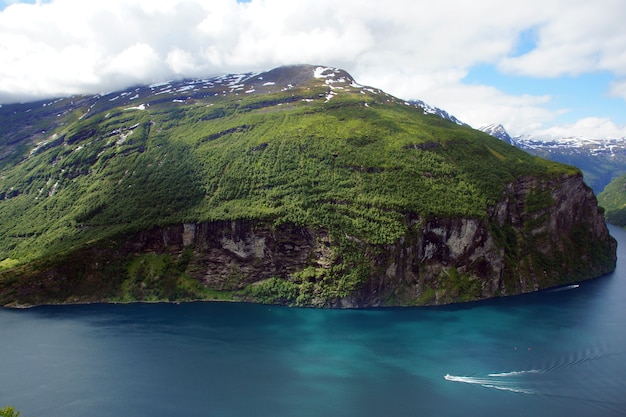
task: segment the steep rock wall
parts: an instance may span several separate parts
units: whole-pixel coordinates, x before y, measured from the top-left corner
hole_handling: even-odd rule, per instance
[[[599,276],[614,270],[616,243],[610,236],[592,191],[584,183],[581,176],[570,176],[548,181],[525,176],[508,185],[501,201],[489,210],[488,218],[420,218],[408,216],[409,232],[394,245],[375,246],[354,240],[357,248],[369,265],[369,273],[348,296],[328,297],[314,301],[330,307],[362,307],[388,305],[441,304],[529,292]],[[343,259],[332,252],[337,244],[326,231],[299,227],[272,228],[265,225],[239,221],[182,225],[140,233],[132,242],[131,250],[179,251],[185,246],[193,246],[196,257],[186,272],[211,288],[219,290],[239,290],[250,284],[275,277],[293,281],[293,275],[307,268],[330,269]]]
[[[8,281],[0,291],[0,302],[20,304],[55,302],[109,301],[115,298],[133,276],[143,279],[142,274],[158,280],[182,273],[211,290],[232,292],[234,299],[267,302],[268,298],[259,299],[244,290],[279,278],[287,295],[268,299],[277,303],[345,308],[369,307],[387,305],[428,305],[467,301],[528,292],[596,277],[612,271],[616,261],[616,243],[609,233],[593,193],[578,175],[552,180],[523,177],[508,185],[500,202],[490,208],[485,218],[421,218],[407,213],[407,233],[393,245],[371,245],[350,237],[330,233],[326,230],[290,225],[275,226],[265,223],[238,220],[206,223],[189,223],[156,228],[113,240],[106,245],[85,249],[71,260],[30,275],[29,279]],[[166,254],[173,263],[161,273],[137,272],[137,260],[149,254]],[[168,293],[170,301],[177,298],[176,291]],[[142,287],[151,284],[140,281]]]
[[[524,177],[508,185],[502,200],[489,210],[487,219],[447,218],[433,218],[417,223],[414,233],[395,245],[386,247],[383,255],[374,261],[386,273],[373,276],[357,293],[332,305],[344,307],[389,304],[438,304],[529,292],[600,276],[614,270],[616,259],[616,242],[610,235],[592,190],[584,184],[581,176],[568,176],[559,180],[545,181]]]
[[[210,287],[217,290],[239,290],[251,283],[274,277],[288,278],[292,274],[309,266],[323,267],[329,265],[330,249],[330,239],[327,233],[302,227],[286,225],[279,227],[271,227],[267,224],[244,221],[223,221],[219,222],[177,225],[140,232],[126,242],[125,253],[160,252],[180,253],[186,248],[192,249],[194,253],[193,259],[186,269],[186,273]]]

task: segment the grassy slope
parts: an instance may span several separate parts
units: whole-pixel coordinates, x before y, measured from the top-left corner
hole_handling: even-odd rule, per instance
[[[626,175],[617,178],[607,185],[603,192],[598,195],[599,205],[605,209],[605,214],[608,222],[622,227],[626,227]]]
[[[0,178],[0,244],[0,269],[74,249],[85,244],[118,234],[166,224],[231,219],[254,219],[320,226],[346,233],[372,243],[391,243],[407,231],[404,214],[483,217],[488,206],[499,199],[506,183],[521,175],[558,175],[575,169],[535,158],[483,133],[449,123],[381,95],[344,92],[326,102],[327,87],[312,81],[309,86],[271,95],[233,96],[184,105],[168,102],[153,105],[142,111],[119,108],[81,120],[75,119],[55,129],[59,143],[2,169]]]

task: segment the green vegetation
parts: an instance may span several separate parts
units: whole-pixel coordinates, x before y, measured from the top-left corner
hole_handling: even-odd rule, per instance
[[[598,199],[599,205],[605,209],[605,216],[608,222],[621,227],[626,227],[626,175],[617,178],[607,185],[603,192],[598,195]]]
[[[583,145],[579,147],[570,148],[566,147],[554,147],[549,144],[543,145],[535,143],[532,148],[525,148],[526,151],[534,155],[557,162],[577,167],[583,172],[585,181],[594,191],[596,195],[600,194],[604,189],[615,177],[626,174],[626,152],[619,150],[619,146],[611,152],[598,151],[594,146],[588,145]]]
[[[251,220],[273,225],[300,225],[328,231],[335,245],[332,266],[296,272],[289,281],[274,278],[233,290],[208,290],[186,273],[190,256],[150,253],[111,260],[106,266],[115,277],[100,284],[111,299],[119,301],[247,297],[258,301],[303,305],[347,295],[359,287],[371,273],[370,260],[362,248],[395,243],[409,231],[409,216],[486,218],[488,208],[501,199],[506,184],[522,176],[553,177],[575,173],[576,169],[533,157],[483,133],[445,121],[383,94],[348,87],[330,100],[324,100],[330,88],[321,80],[314,79],[295,88],[270,94],[206,96],[181,105],[153,96],[145,110],[109,107],[80,118],[88,109],[71,111],[48,126],[45,138],[31,139],[28,150],[18,145],[0,167],[0,271],[16,271],[1,276],[22,275],[83,256],[98,256],[98,248],[128,234],[158,226],[226,220]],[[446,292],[476,298],[477,283],[452,271],[441,280]],[[534,210],[552,204],[548,191],[528,196],[527,206]],[[15,140],[17,134],[5,126],[0,131],[2,147]],[[92,284],[101,271],[81,271],[66,267]],[[505,230],[500,238],[510,246],[516,235]],[[87,247],[97,248],[90,252],[80,251]],[[75,294],[75,288],[67,288],[68,294]]]
[[[481,294],[481,281],[474,277],[466,275],[460,274],[456,268],[453,267],[440,273],[436,282],[436,286],[441,293],[441,303],[464,302],[478,300]],[[422,296],[428,298],[428,292]]]
[[[7,406],[0,409],[0,417],[18,417],[20,416],[20,412],[15,410],[13,407]]]
[[[276,222],[319,225],[339,229],[372,243],[391,243],[405,232],[404,212],[432,215],[483,217],[488,206],[499,199],[505,183],[523,174],[549,175],[565,168],[534,158],[470,128],[460,127],[400,104],[381,104],[360,94],[341,94],[328,103],[318,100],[282,108],[260,97],[223,99],[211,106],[195,105],[175,110],[153,106],[145,111],[118,111],[92,117],[60,128],[56,133],[64,143],[35,154],[3,171],[0,180],[0,217],[0,258],[25,262],[118,233],[189,220],[204,221],[231,219],[272,219]]]

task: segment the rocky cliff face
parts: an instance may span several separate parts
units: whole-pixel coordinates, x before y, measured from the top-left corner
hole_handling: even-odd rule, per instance
[[[76,262],[64,263],[63,267],[43,268],[36,278],[0,290],[1,299],[16,299],[18,303],[37,303],[36,296],[61,302],[111,300],[132,277],[139,259],[147,254],[163,254],[173,261],[177,268],[161,269],[159,273],[144,271],[138,289],[150,285],[145,279],[164,279],[175,270],[193,279],[212,291],[230,293],[234,299],[258,301],[258,292],[248,291],[272,281],[275,290],[284,289],[287,295],[260,299],[265,302],[347,308],[389,305],[431,305],[473,300],[528,292],[599,276],[614,270],[616,242],[610,237],[594,195],[578,175],[550,181],[524,177],[508,185],[501,201],[490,209],[488,218],[420,218],[407,216],[408,233],[393,245],[371,245],[347,237],[357,261],[348,262],[335,250],[340,239],[327,231],[289,225],[275,226],[244,221],[183,224],[143,231],[112,243],[107,247],[96,247],[84,250]],[[357,282],[350,285],[335,282],[354,268],[359,270]],[[326,292],[325,287],[344,290]]]
[[[375,261],[386,270],[384,275],[372,276],[366,286],[352,296],[338,301],[337,305],[345,307],[382,304],[394,300],[393,304],[436,304],[524,293],[598,276],[612,271],[615,266],[616,243],[609,233],[592,191],[583,182],[581,176],[563,177],[561,182],[541,182],[534,178],[520,178],[517,182],[509,184],[503,199],[490,210],[488,219],[430,219],[420,223],[416,235],[385,249],[385,255]]]

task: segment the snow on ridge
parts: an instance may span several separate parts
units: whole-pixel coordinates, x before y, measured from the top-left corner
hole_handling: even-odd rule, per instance
[[[176,92],[178,93],[194,89],[196,87],[192,84],[190,85],[185,85],[177,89]]]
[[[331,90],[325,97],[325,102],[326,102],[330,101],[333,97],[337,95],[336,91],[335,93],[331,88]]]
[[[171,84],[171,80],[167,81],[165,81],[156,83],[149,85],[149,88],[154,89],[165,86],[169,86]]]
[[[133,107],[126,108],[123,110],[138,110],[142,111],[146,109],[146,104],[140,104],[140,105]]]
[[[314,75],[313,73],[314,78],[327,78],[336,76],[336,71],[339,71],[335,68],[329,67],[323,67],[319,66],[321,67],[316,67],[314,70]],[[330,72],[330,74],[325,74],[326,72]]]
[[[581,136],[560,138],[541,136],[522,135],[514,138],[513,140],[517,146],[527,149],[545,149],[549,150],[568,149],[577,150],[577,152],[587,152],[591,154],[614,154],[617,152],[622,152],[626,147],[626,138],[621,138],[617,139],[611,138],[607,139],[597,138],[586,138]]]
[[[580,136],[560,137],[552,137],[537,135],[523,135],[515,138],[516,141],[524,143],[549,143],[557,145],[576,147],[579,147],[587,145],[592,145],[605,146],[609,144],[626,144],[626,137],[618,138],[591,138]]]

